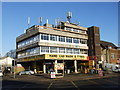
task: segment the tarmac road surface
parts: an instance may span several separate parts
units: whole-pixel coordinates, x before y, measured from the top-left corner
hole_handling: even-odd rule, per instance
[[[112,89],[116,90],[120,90],[120,80],[119,76],[120,74],[108,75],[107,75],[104,77],[100,77],[97,75],[87,75],[76,74],[72,75],[67,75],[63,78],[50,79],[49,76],[50,75],[25,75],[19,76],[18,74],[14,80],[12,76],[7,76],[3,77],[2,84],[2,90],[44,90],[42,89],[51,90],[61,89],[78,90],[91,88],[94,89],[101,88],[102,90],[102,88],[111,90]]]

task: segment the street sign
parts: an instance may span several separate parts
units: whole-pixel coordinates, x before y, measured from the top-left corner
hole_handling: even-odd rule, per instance
[[[56,63],[55,65],[55,69],[59,70],[63,70],[64,68],[64,63]]]

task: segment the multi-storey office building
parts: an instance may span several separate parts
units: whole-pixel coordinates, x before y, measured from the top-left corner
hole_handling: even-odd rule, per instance
[[[22,64],[25,68],[25,69],[29,69],[33,70],[35,69],[38,71],[42,71],[45,73],[51,68],[55,69],[55,63],[57,63],[64,62],[65,68],[65,69],[69,69],[74,72],[83,71],[85,67],[83,65],[88,66],[88,48],[87,41],[88,39],[87,28],[79,26],[78,25],[66,22],[61,22],[61,26],[54,28],[49,24],[45,24],[45,26],[43,26],[35,25],[27,29],[25,33],[21,35],[16,38],[16,44],[17,62]],[[57,71],[56,72],[57,74]]]

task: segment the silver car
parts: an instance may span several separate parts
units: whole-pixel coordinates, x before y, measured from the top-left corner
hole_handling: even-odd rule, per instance
[[[33,72],[35,71],[27,70],[25,71],[23,71],[19,72],[19,75],[25,74],[30,75],[36,74]]]

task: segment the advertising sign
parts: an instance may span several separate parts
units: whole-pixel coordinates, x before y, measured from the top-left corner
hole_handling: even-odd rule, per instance
[[[89,56],[77,55],[64,55],[52,54],[45,54],[45,59],[58,59],[71,60],[89,60],[88,57]]]
[[[51,78],[56,78],[55,73],[56,72],[51,72]]]
[[[62,63],[55,63],[55,71],[56,69],[59,70],[64,70],[64,64]]]

